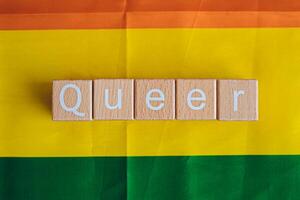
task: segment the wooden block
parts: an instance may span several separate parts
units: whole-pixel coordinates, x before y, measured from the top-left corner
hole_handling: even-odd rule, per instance
[[[176,118],[179,120],[216,120],[216,80],[212,79],[178,79],[176,82]]]
[[[221,120],[258,120],[258,80],[218,80],[218,119]]]
[[[53,120],[92,120],[92,80],[73,80],[75,81],[67,80],[58,80],[53,82],[53,95],[52,104]]]
[[[94,118],[98,120],[132,120],[134,116],[134,112],[133,108],[134,104],[134,79],[99,79],[94,81]]]
[[[135,80],[135,118],[139,120],[171,120],[175,119],[175,80],[167,79],[141,79],[139,80]]]

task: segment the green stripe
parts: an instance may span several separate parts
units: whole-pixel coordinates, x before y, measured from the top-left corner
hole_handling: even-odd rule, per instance
[[[119,200],[123,199],[134,200],[164,200],[168,199],[191,200],[195,199],[216,200],[253,199],[257,200],[264,199],[277,200],[300,199],[300,156],[192,156],[190,157],[144,157],[114,158],[110,157],[82,158],[0,158],[0,200],[91,200],[114,199]]]

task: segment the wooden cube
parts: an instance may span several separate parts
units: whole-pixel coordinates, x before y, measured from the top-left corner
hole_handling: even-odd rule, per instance
[[[218,120],[258,120],[258,80],[218,80]]]
[[[92,80],[73,80],[75,81],[67,80],[57,80],[53,82],[53,89],[52,104],[53,120],[92,120]]]
[[[142,120],[171,120],[175,119],[175,80],[167,79],[142,79],[138,80],[135,80],[135,119]]]
[[[216,120],[216,80],[212,79],[178,79],[176,82],[176,119],[181,120]]]
[[[93,106],[94,114],[94,119],[99,120],[133,120],[134,116],[134,79],[99,79],[94,81],[94,108]]]

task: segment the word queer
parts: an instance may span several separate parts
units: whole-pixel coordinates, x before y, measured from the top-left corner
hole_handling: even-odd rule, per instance
[[[134,120],[196,120],[258,120],[258,80],[225,80],[203,79],[139,79],[135,80],[131,79],[99,79],[97,80],[59,80],[53,81],[53,120]]]

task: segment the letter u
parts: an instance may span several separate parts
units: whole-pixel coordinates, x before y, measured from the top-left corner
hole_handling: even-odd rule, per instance
[[[105,106],[106,108],[111,110],[118,109],[122,109],[122,98],[123,92],[122,94],[122,89],[118,89],[117,92],[117,103],[115,105],[111,105],[109,102],[109,90],[107,89],[105,89],[104,99],[105,101]]]

